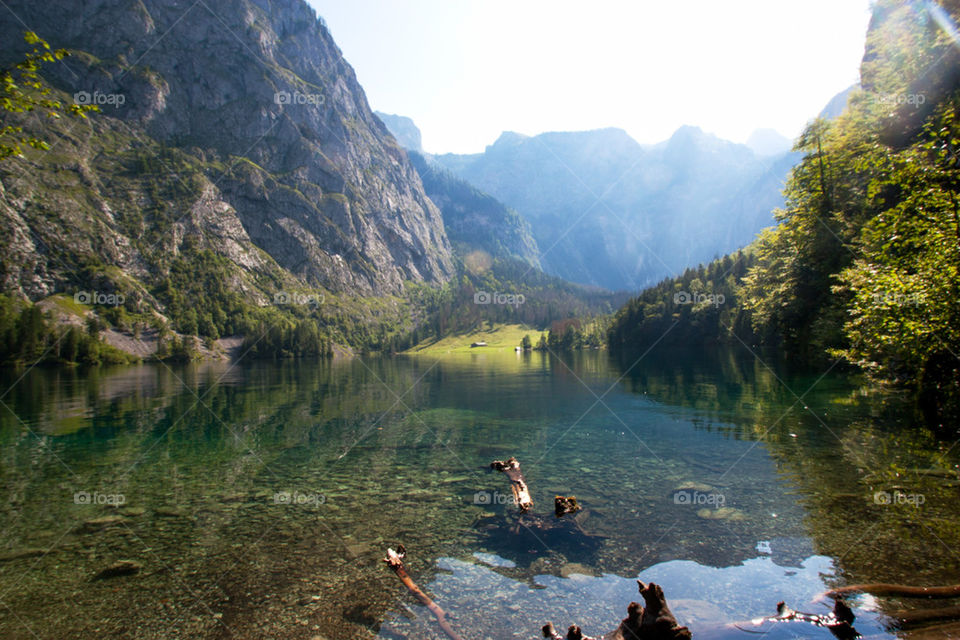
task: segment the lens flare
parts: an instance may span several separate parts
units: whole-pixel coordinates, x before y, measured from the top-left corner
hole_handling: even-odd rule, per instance
[[[937,24],[947,35],[950,38],[954,45],[960,48],[960,33],[954,20],[939,4],[931,0],[927,0],[924,5],[930,15]]]

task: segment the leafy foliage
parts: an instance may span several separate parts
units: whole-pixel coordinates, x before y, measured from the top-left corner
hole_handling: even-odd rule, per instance
[[[807,361],[841,359],[859,367],[877,380],[915,387],[926,417],[936,425],[955,424],[960,417],[960,72],[960,56],[935,23],[913,8],[882,0],[877,5],[862,69],[864,90],[853,94],[844,114],[832,122],[814,120],[799,138],[794,148],[806,154],[791,175],[785,191],[786,207],[777,213],[778,225],[761,233],[752,246],[748,272],[717,284],[741,308],[735,318],[669,309],[669,287],[694,286],[688,274],[644,292],[619,312],[610,333],[611,348],[641,347],[663,331],[668,318],[677,323],[679,335],[706,341],[722,339],[721,326],[734,326],[736,332],[752,331],[759,342],[779,346],[790,356]],[[939,73],[933,81],[927,77],[932,68]]]
[[[70,55],[65,49],[51,50],[50,45],[30,30],[24,33],[24,41],[34,48],[24,56],[24,60],[18,63],[11,69],[0,71],[0,108],[6,113],[21,114],[42,110],[48,118],[60,118],[63,113],[83,118],[86,112],[99,109],[94,105],[64,104],[50,97],[51,89],[40,77],[39,72],[43,62],[56,62]],[[12,156],[22,156],[22,145],[42,150],[49,149],[49,143],[34,136],[24,133],[23,127],[17,124],[5,124],[0,130],[0,160]]]
[[[752,253],[741,251],[704,265],[689,269],[676,278],[666,279],[632,299],[616,313],[607,334],[607,341],[612,350],[630,353],[644,350],[656,343],[700,345],[706,342],[733,340],[732,333],[745,341],[754,341],[748,312],[740,303],[744,276],[757,260]]]
[[[939,106],[918,140],[907,148],[884,157],[870,186],[870,195],[880,212],[864,224],[856,241],[861,256],[839,274],[834,291],[849,299],[849,317],[843,327],[849,343],[832,351],[881,379],[919,385],[922,407],[934,423],[960,416],[957,397],[960,390],[960,210],[960,92]]]
[[[0,294],[0,363],[17,365],[41,363],[86,364],[112,364],[133,362],[136,358],[100,341],[96,335],[98,328],[95,323],[88,325],[86,331],[75,325],[58,325],[35,304],[21,303],[6,295]]]

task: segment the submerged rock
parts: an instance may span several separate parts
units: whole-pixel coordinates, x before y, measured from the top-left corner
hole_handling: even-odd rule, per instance
[[[677,486],[671,493],[674,494],[681,492],[691,492],[712,493],[717,491],[715,487],[707,484],[693,481],[687,481]]]
[[[920,476],[947,478],[957,478],[957,472],[952,470],[939,468],[917,468],[910,470]]]
[[[124,517],[119,515],[110,515],[102,517],[88,520],[75,529],[79,533],[93,533],[118,525],[124,521]]]
[[[675,615],[686,624],[715,624],[719,621],[726,620],[728,617],[721,608],[710,602],[692,599],[671,599],[669,604]]]
[[[701,509],[697,512],[698,517],[705,519],[716,520],[741,521],[745,519],[745,515],[741,510],[730,507],[722,507],[717,509],[711,509],[707,508]]]
[[[560,575],[564,578],[570,578],[572,575],[577,574],[588,576],[595,576],[596,572],[589,567],[579,563],[571,562],[560,567]]]
[[[100,580],[139,573],[142,568],[141,564],[135,561],[129,560],[120,560],[98,572],[93,578],[93,580]]]
[[[37,548],[27,548],[14,551],[0,553],[0,563],[26,558],[36,557],[45,555],[47,553],[45,550]]]

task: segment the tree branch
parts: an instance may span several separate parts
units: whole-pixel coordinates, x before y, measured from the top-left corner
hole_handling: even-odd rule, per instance
[[[514,497],[515,503],[519,507],[521,512],[529,511],[533,506],[533,501],[527,484],[520,469],[520,463],[514,456],[505,461],[492,461],[490,467],[506,474],[511,483],[511,487]]]
[[[399,545],[397,551],[388,548],[387,555],[383,560],[396,574],[411,593],[415,596],[429,609],[436,619],[438,624],[451,640],[463,640],[447,622],[444,610],[440,607],[416,585],[407,573],[403,561],[406,551],[403,545]]]

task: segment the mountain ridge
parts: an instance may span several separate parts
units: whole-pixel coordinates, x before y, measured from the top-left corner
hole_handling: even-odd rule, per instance
[[[662,143],[643,146],[618,127],[576,132],[546,132],[532,137],[506,131],[480,154],[442,154],[430,156],[440,165],[519,212],[531,224],[546,272],[568,280],[611,289],[637,289],[750,243],[756,233],[774,222],[772,211],[783,204],[781,188],[798,155],[787,152],[762,158],[745,145],[725,141],[694,126],[683,126]]]
[[[154,154],[151,138],[159,147],[179,149],[205,186],[199,190],[254,247],[244,259],[229,250],[230,241],[205,224],[201,234],[242,271],[258,270],[256,255],[269,259],[301,285],[352,295],[399,294],[406,280],[443,283],[453,275],[452,253],[439,212],[425,194],[414,168],[369,107],[362,88],[317,14],[303,0],[243,0],[239,12],[235,3],[219,0],[186,9],[166,0],[145,0],[135,5],[106,1],[85,9],[72,3],[32,3],[16,0],[9,6],[28,23],[47,25],[52,46],[71,50],[70,62],[43,70],[54,86],[72,95],[123,96],[123,103],[90,116],[112,134],[133,136],[121,152]],[[64,221],[64,228],[79,231],[93,222],[117,244],[129,247],[119,267],[163,259],[142,254],[157,250],[126,235],[100,208],[126,208],[96,186],[110,183],[110,173],[98,175],[103,164],[95,156],[86,163],[91,176],[85,196],[74,203],[79,213]],[[25,286],[13,286],[32,298],[75,283],[50,257],[21,241],[17,250],[39,276]],[[34,212],[21,205],[30,188],[25,181],[12,181],[25,191],[4,194],[2,204],[8,218],[19,217],[18,226],[41,226]],[[17,25],[8,20],[0,33],[9,42],[23,41]],[[78,259],[73,250],[46,242],[68,265]],[[3,278],[8,289],[24,276],[6,269]],[[161,243],[166,253],[177,252],[177,236]],[[65,203],[47,205],[49,215],[64,215]],[[190,207],[179,202],[180,221],[189,217]],[[91,208],[82,199],[102,203]],[[270,298],[269,286],[259,297]]]

